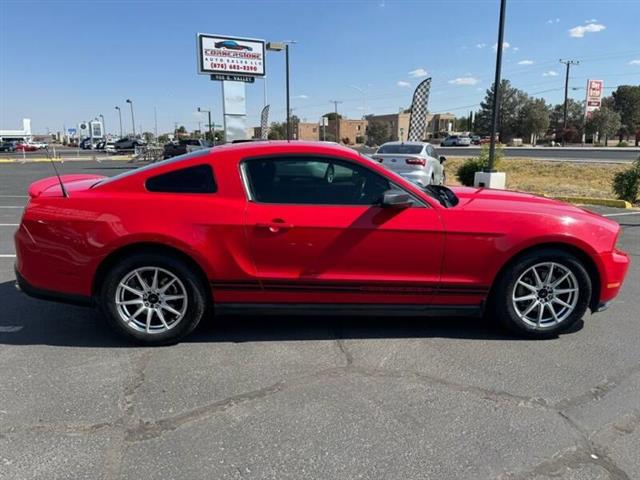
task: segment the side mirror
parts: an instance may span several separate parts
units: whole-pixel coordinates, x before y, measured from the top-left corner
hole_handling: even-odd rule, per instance
[[[406,208],[410,207],[412,203],[410,195],[406,193],[395,190],[388,190],[384,192],[381,204],[384,207],[402,208]]]
[[[439,155],[439,158],[440,164],[444,164],[445,160],[446,162],[446,157],[441,155],[440,157]]]

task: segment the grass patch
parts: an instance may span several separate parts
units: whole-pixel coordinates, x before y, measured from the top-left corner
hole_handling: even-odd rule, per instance
[[[549,196],[573,196],[603,198],[616,198],[612,190],[612,184],[614,175],[629,168],[627,164],[584,163],[556,162],[529,159],[525,158],[511,158],[502,160],[500,170],[507,173],[507,189]],[[446,161],[445,166],[447,177],[447,185],[459,185],[456,178],[457,168],[464,162],[464,158],[451,158]]]

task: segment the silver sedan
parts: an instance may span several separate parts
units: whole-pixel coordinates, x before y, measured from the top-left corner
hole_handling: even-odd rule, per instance
[[[443,185],[445,182],[444,162],[446,158],[442,156],[438,157],[434,147],[430,144],[425,142],[401,142],[388,142],[380,146],[376,152],[370,157],[382,164],[389,169],[415,183],[422,186],[431,185]]]

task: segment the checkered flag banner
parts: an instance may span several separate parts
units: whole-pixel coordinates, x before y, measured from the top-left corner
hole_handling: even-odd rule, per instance
[[[412,101],[408,135],[407,136],[407,141],[423,141],[427,123],[428,102],[432,78],[428,78],[417,86],[413,96],[413,101]]]
[[[262,109],[261,116],[261,139],[263,140],[267,140],[268,138],[269,129],[268,125],[269,107],[271,106],[267,105]]]

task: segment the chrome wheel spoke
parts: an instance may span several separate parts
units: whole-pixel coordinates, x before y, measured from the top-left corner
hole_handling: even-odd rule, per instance
[[[151,287],[152,290],[156,290],[157,289],[158,281],[158,269],[155,269],[154,272]]]
[[[150,331],[151,325],[151,321],[153,314],[153,310],[150,308],[147,309],[146,322],[146,332],[149,333]]]
[[[536,287],[525,282],[521,280],[520,280],[516,283],[519,285],[523,286],[523,287],[528,289],[533,292],[537,292],[537,291]]]
[[[576,288],[570,288],[566,289],[558,289],[553,291],[555,295],[560,295],[577,292],[579,290]]]
[[[159,289],[159,292],[162,293],[166,292],[167,289],[176,282],[177,279],[174,277],[167,283]]]
[[[556,303],[561,305],[564,307],[568,308],[572,308],[572,306],[564,301],[557,298],[555,298],[551,300],[553,301],[551,302]]]
[[[137,310],[136,309],[135,313],[130,316],[128,320],[129,320],[129,322],[133,321],[145,308],[146,307],[142,306]]]
[[[529,300],[533,300],[537,299],[536,294],[531,294],[520,297],[514,297],[514,299],[517,303],[518,302]]]
[[[523,316],[525,316],[529,314],[539,303],[540,302],[534,301],[529,305],[529,307],[523,312]]]
[[[550,283],[553,277],[551,276],[553,275],[554,263],[551,263],[550,268],[549,266],[549,271],[547,275],[544,283],[546,284],[544,285],[550,285]]]
[[[156,312],[159,318],[163,325],[167,330],[171,328],[167,323],[163,313],[162,314],[162,309],[158,309]]]
[[[164,301],[181,300],[185,298],[185,296],[183,295],[167,295],[163,296]]]
[[[537,271],[536,266],[532,267],[532,272],[535,278],[536,283],[536,287],[538,288],[543,285],[543,283],[539,274]]]
[[[559,318],[552,303],[548,303],[550,304],[547,304],[548,309],[551,313],[553,317],[555,323],[557,323],[559,322]]]
[[[138,290],[133,288],[128,285],[122,283],[118,286],[140,297],[144,296],[144,292]]]
[[[119,305],[143,305],[144,303],[142,299],[140,298],[137,299],[124,301],[117,301],[116,303]]]
[[[559,285],[571,275],[571,271],[567,271],[562,277],[551,285],[552,288],[556,288]]]
[[[539,303],[539,307],[537,319],[537,326],[540,327],[544,313],[545,308],[545,304],[543,303]]]
[[[162,304],[161,306],[160,304],[160,309],[162,309],[166,310],[171,313],[175,315],[181,315],[181,313],[172,307],[166,304]]]
[[[147,284],[143,279],[139,271],[137,270],[136,269],[135,275],[144,291],[146,292],[149,288]]]

